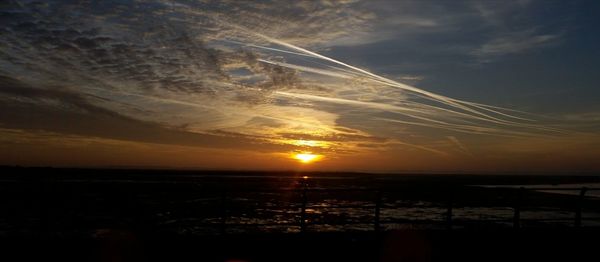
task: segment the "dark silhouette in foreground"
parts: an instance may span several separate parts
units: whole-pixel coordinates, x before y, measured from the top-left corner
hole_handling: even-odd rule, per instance
[[[570,194],[524,189],[530,184],[600,183],[598,176],[515,176],[407,175],[387,177],[364,174],[324,173],[204,172],[182,171],[3,168],[3,176],[0,180],[2,212],[0,216],[0,259],[20,261],[56,260],[61,261],[429,261],[570,261],[597,256],[600,228],[596,223],[600,207],[597,197],[587,195],[583,189]],[[519,185],[513,188],[490,188],[477,185]]]

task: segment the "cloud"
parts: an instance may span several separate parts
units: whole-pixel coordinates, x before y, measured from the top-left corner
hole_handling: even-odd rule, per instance
[[[483,45],[472,53],[476,56],[485,59],[489,57],[496,57],[504,55],[515,54],[521,53],[535,49],[543,48],[556,43],[561,38],[562,34],[536,34],[534,30],[528,30],[524,31],[512,32],[499,35]]]
[[[156,123],[142,121],[123,116],[115,112],[90,104],[83,96],[63,90],[49,90],[31,87],[8,77],[0,77],[0,98],[3,102],[0,106],[0,125],[4,128],[24,130],[44,130],[50,132],[92,137],[99,137],[127,141],[194,146],[214,148],[256,149],[258,144],[261,150],[270,151],[285,150],[282,146],[249,137],[240,136],[236,137],[227,137],[210,134],[191,133],[162,126]]]
[[[526,10],[530,4],[507,4],[495,9],[486,3],[476,6],[469,2],[460,2],[456,6],[438,2],[412,2],[334,1],[209,1],[187,2],[159,1],[114,3],[104,2],[50,2],[38,4],[10,2],[0,9],[4,26],[0,30],[0,101],[0,123],[3,127],[22,130],[34,130],[131,141],[222,148],[260,148],[269,152],[295,150],[312,143],[301,143],[296,140],[312,140],[330,152],[356,153],[361,150],[380,150],[395,147],[407,147],[443,155],[449,141],[464,152],[469,143],[455,138],[456,133],[515,137],[552,133],[558,130],[526,120],[524,114],[505,109],[456,99],[407,85],[428,78],[424,73],[402,72],[395,77],[387,77],[343,61],[354,53],[350,51],[340,53],[341,58],[323,54],[322,50],[332,51],[356,48],[387,53],[390,46],[407,46],[433,56],[451,53],[486,61],[506,55],[522,53],[555,43],[563,36],[558,32],[527,23],[513,31],[508,16],[512,11]],[[391,62],[414,66],[411,56],[390,56]]]
[[[376,0],[367,8],[373,11],[379,19],[372,21],[372,30],[364,33],[358,32],[352,37],[332,41],[329,45],[365,45],[374,50],[358,50],[367,54],[390,53],[398,53],[399,61],[394,61],[388,66],[396,66],[400,63],[408,63],[404,70],[414,70],[415,65],[422,63],[424,58],[429,62],[427,66],[433,69],[443,58],[450,57],[453,64],[464,65],[473,63],[492,62],[507,56],[526,53],[540,49],[560,45],[570,24],[564,17],[541,17],[538,13],[544,3],[539,1],[489,1],[479,2],[465,1],[441,2],[415,1],[408,2],[404,1],[388,2],[378,5]],[[382,57],[385,61],[390,58]],[[547,22],[553,20],[552,24]]]
[[[489,2],[479,2],[474,4],[475,10],[478,11],[484,26],[488,32],[489,37],[481,46],[471,52],[472,54],[483,61],[488,61],[506,55],[512,55],[526,52],[558,44],[564,35],[564,27],[553,27],[544,26],[537,20],[532,18],[532,13],[538,6],[534,4],[534,1],[519,1],[511,3]]]

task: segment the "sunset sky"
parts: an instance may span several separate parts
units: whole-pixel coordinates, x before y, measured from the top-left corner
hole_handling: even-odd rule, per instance
[[[491,1],[330,1],[9,1],[0,3],[0,165],[103,167],[145,167],[219,169],[405,172],[600,171],[600,5],[600,1],[553,1],[549,0]]]

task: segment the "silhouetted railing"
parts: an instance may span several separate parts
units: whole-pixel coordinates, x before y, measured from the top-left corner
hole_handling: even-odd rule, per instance
[[[325,231],[330,230],[335,231],[351,229],[379,231],[401,226],[449,229],[464,227],[494,226],[519,228],[523,227],[555,225],[579,227],[588,226],[600,226],[600,197],[590,197],[587,193],[593,191],[597,192],[600,188],[571,187],[567,188],[545,187],[496,187],[420,185],[391,186],[386,189],[367,189],[345,188],[332,189],[311,187],[307,183],[286,183],[287,188],[271,185],[265,186],[266,190],[259,189],[254,185],[232,187],[195,187],[194,183],[168,184],[149,184],[134,182],[125,186],[111,181],[104,183],[95,182],[43,181],[21,184],[19,188],[5,194],[2,203],[5,210],[0,217],[0,232],[42,231],[47,232],[84,232],[91,229],[116,226],[138,230],[208,234],[235,232],[249,232],[257,229],[261,232],[270,232],[283,230],[287,232]],[[543,191],[562,191],[570,195],[549,194]],[[13,187],[13,182],[4,182],[5,192]]]
[[[221,232],[225,234],[227,226],[298,226],[301,232],[305,232],[310,225],[318,225],[322,224],[333,225],[340,225],[367,224],[364,222],[349,221],[339,222],[310,222],[307,218],[307,208],[319,208],[319,206],[312,206],[308,205],[308,197],[311,193],[352,192],[369,192],[374,193],[375,197],[370,205],[349,205],[327,206],[328,209],[337,208],[354,208],[373,209],[373,219],[372,223],[374,232],[382,230],[382,225],[389,224],[430,224],[435,223],[431,220],[417,220],[405,219],[381,220],[381,213],[383,209],[394,209],[399,207],[393,206],[386,206],[382,198],[387,192],[383,190],[367,189],[322,189],[305,187],[301,189],[295,189],[244,191],[245,192],[270,193],[283,192],[295,192],[301,194],[299,206],[300,210],[299,221],[295,223],[291,222],[271,223],[226,223],[227,219],[227,194],[223,193],[221,197],[222,208],[221,215]],[[561,218],[529,218],[525,219],[521,217],[524,202],[528,191],[579,191],[578,200],[573,208],[574,212],[572,220],[574,227],[582,227],[582,221],[588,220],[591,221],[600,221],[600,217],[582,217],[583,206],[582,204],[585,199],[586,192],[591,191],[599,191],[600,188],[588,188],[584,187],[576,188],[556,188],[550,187],[546,188],[536,187],[527,188],[521,187],[516,190],[516,197],[512,207],[513,209],[513,215],[512,219],[484,219],[488,222],[512,222],[512,227],[516,229],[520,228],[523,221],[567,221],[567,219]],[[445,218],[444,222],[447,229],[452,229],[455,224],[453,212],[455,202],[452,193],[449,193],[447,198]],[[391,193],[394,191],[387,191]]]

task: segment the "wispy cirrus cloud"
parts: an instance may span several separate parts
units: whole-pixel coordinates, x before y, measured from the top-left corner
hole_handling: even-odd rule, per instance
[[[557,43],[561,36],[561,34],[537,34],[532,30],[527,30],[525,31],[513,32],[498,36],[486,43],[479,49],[474,51],[473,54],[479,57],[496,57],[504,55],[520,53]]]

